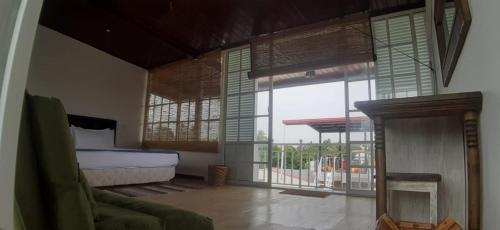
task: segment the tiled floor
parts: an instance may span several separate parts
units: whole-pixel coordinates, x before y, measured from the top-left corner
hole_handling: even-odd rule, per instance
[[[308,197],[302,196],[279,194],[283,190],[237,186],[226,186],[217,188],[208,188],[185,193],[178,193],[167,195],[161,195],[139,198],[147,201],[171,205],[176,207],[194,211],[212,218],[215,223],[215,229],[225,230],[264,229],[324,229],[347,230],[366,230],[375,228],[375,200],[372,198],[350,197],[342,195],[332,195],[325,198]]]

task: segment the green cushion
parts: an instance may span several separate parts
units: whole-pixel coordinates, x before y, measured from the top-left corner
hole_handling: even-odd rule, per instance
[[[202,216],[190,211],[175,208],[165,205],[150,203],[134,199],[123,197],[97,189],[93,189],[94,196],[97,202],[107,203],[116,206],[155,216],[160,219],[162,225],[162,229],[167,230],[210,230],[214,229],[212,220],[210,218]]]
[[[53,229],[90,230],[94,229],[111,230],[155,230],[184,229],[209,230],[213,229],[212,220],[194,213],[162,205],[143,202],[134,199],[121,197],[94,189],[89,186],[83,173],[79,171],[76,159],[76,154],[69,130],[66,114],[59,100],[40,97],[34,97],[27,95],[24,104],[20,131],[17,163],[15,192],[17,204],[16,209],[16,229],[41,230]],[[95,220],[94,215],[100,217]]]
[[[96,229],[101,230],[163,230],[159,219],[153,216],[131,210],[115,206],[110,204],[103,203],[97,202],[96,206],[100,214],[100,219],[95,223]]]
[[[78,180],[78,169],[75,151],[68,124],[67,117],[62,104],[58,99],[40,97],[36,96],[29,96],[28,101],[30,109],[31,127],[32,136],[36,151],[38,160],[40,176],[42,178],[46,201],[48,205],[48,212],[52,223],[55,229],[61,229],[84,230],[95,229],[91,208],[84,191]]]
[[[94,198],[94,196],[91,190],[91,188],[82,170],[80,168],[79,172],[80,184],[82,187],[85,193],[86,197],[89,202],[93,216],[94,220],[98,220],[99,218],[99,213],[97,209],[96,202]]]
[[[31,124],[29,114],[30,110],[27,101],[28,96],[26,95],[23,105],[21,117],[21,121],[19,133],[16,167],[15,190],[15,198],[17,202],[19,214],[25,227],[28,229],[33,229],[44,230],[53,229],[48,222],[44,203],[42,195],[44,195],[41,189],[41,183],[39,178],[37,158],[32,141],[30,129]]]
[[[18,205],[17,201],[15,201],[14,208],[14,230],[26,230],[26,229],[23,218]]]

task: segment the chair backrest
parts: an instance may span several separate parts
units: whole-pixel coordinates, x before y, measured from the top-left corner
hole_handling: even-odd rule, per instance
[[[31,230],[59,229],[86,230],[91,230],[95,229],[90,203],[81,184],[74,146],[70,132],[66,113],[62,104],[58,99],[26,95],[24,101],[20,131],[16,175],[15,195],[22,221],[26,229]]]
[[[16,168],[15,195],[21,217],[21,222],[23,222],[26,229],[40,229],[38,230],[52,229],[48,222],[46,207],[42,198],[43,191],[42,190],[41,183],[38,171],[37,156],[35,152],[31,135],[29,113],[29,107],[27,103],[26,95],[23,105],[18,145],[18,150]]]

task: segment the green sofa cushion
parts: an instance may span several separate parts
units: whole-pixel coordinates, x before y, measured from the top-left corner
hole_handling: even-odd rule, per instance
[[[161,222],[158,218],[153,216],[127,209],[115,206],[110,204],[97,202],[96,207],[100,214],[100,218],[95,224],[97,230],[162,230]]]
[[[165,205],[150,203],[134,199],[123,197],[94,188],[92,191],[97,202],[105,203],[147,214],[154,216],[160,219],[163,230],[213,230],[213,222],[210,218],[202,216],[190,211],[175,208]]]
[[[30,111],[27,101],[29,97],[26,95],[23,104],[19,134],[16,165],[15,192],[15,196],[18,206],[19,216],[27,229],[47,230],[52,228],[47,220],[46,206],[42,196],[44,194],[41,189],[41,182],[39,178],[37,159],[31,136],[30,128],[31,124],[29,115]]]
[[[23,218],[18,205],[17,201],[15,201],[14,206],[14,230],[26,230],[26,229]]]
[[[86,197],[89,202],[93,216],[94,220],[98,220],[99,218],[99,214],[96,203],[95,199],[90,186],[82,170],[80,169],[79,168],[79,173],[80,183],[85,193]]]
[[[209,230],[213,229],[212,220],[191,212],[157,204],[148,203],[107,193],[90,187],[83,173],[79,170],[66,116],[62,104],[56,99],[37,97],[26,95],[24,104],[20,131],[17,163],[15,192],[16,198],[16,229],[41,230],[55,229],[88,230],[98,229],[103,230],[157,230],[184,229]]]
[[[44,194],[48,208],[50,219],[55,229],[90,230],[95,229],[93,217],[89,202],[79,181],[77,161],[73,141],[70,134],[68,120],[62,104],[58,99],[33,96],[28,96],[28,100],[30,111],[31,129],[33,141],[37,155],[40,175],[43,182]]]

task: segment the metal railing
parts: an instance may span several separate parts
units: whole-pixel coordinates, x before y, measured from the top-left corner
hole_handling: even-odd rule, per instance
[[[271,177],[273,185],[284,186],[289,186],[301,188],[323,189],[339,191],[346,190],[347,183],[351,182],[351,189],[368,190],[374,190],[374,184],[373,178],[374,172],[370,150],[363,151],[359,151],[355,154],[351,152],[351,156],[345,153],[345,144],[324,143],[320,145],[315,143],[301,143],[274,143],[273,146],[271,168],[272,168]],[[348,169],[347,161],[350,161],[350,169]]]
[[[329,143],[317,144],[309,143],[305,144],[301,142],[299,143],[274,143],[272,155],[272,184],[293,186],[309,188],[322,188],[336,190],[345,190],[347,175],[346,173],[347,167],[346,163],[345,144],[333,144]]]

